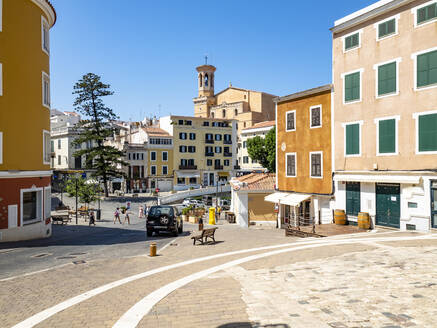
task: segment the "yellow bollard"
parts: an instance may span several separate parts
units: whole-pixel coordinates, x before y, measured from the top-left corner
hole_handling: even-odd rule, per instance
[[[215,209],[214,207],[210,207],[209,210],[209,224],[211,225],[215,225]]]
[[[150,257],[152,257],[156,256],[157,249],[156,247],[156,243],[151,243],[150,246]]]

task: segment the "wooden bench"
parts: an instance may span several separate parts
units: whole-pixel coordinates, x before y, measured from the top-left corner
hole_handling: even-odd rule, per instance
[[[193,245],[195,245],[196,241],[200,241],[202,245],[206,243],[208,238],[213,239],[211,240],[215,243],[216,242],[214,236],[215,232],[218,228],[216,227],[214,228],[204,229],[200,235],[197,235],[190,238],[193,239]]]

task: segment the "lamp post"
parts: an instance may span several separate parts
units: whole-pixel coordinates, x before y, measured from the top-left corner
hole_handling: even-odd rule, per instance
[[[75,177],[75,195],[76,211],[75,215],[76,217],[76,225],[78,225],[78,175],[76,172]]]

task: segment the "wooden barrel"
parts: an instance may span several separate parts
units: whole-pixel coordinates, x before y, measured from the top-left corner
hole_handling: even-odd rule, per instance
[[[363,212],[359,212],[358,217],[358,227],[361,229],[369,230],[370,228],[370,218],[369,213]]]
[[[335,210],[334,213],[334,218],[335,224],[340,225],[346,225],[346,220],[345,211],[343,210]]]

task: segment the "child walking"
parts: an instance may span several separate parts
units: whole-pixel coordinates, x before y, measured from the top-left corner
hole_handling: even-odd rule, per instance
[[[114,220],[113,222],[115,225],[116,221],[117,219],[121,225],[122,223],[120,217],[120,212],[118,207],[117,207],[115,212],[114,213]]]

